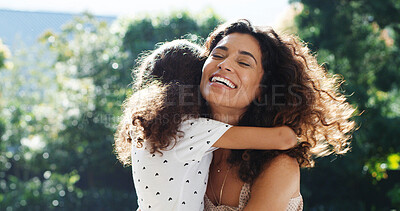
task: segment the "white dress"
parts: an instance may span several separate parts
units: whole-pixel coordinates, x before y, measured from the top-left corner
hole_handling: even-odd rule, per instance
[[[204,118],[190,119],[181,123],[180,130],[184,132],[183,137],[179,138],[175,146],[172,145],[169,150],[163,150],[161,155],[158,153],[151,154],[146,147],[136,148],[133,143],[132,150],[132,164],[133,178],[138,200],[139,207],[142,211],[149,210],[172,210],[195,211],[204,209],[204,197],[207,185],[209,168],[212,158],[212,153],[216,148],[211,146],[232,126],[221,122]]]

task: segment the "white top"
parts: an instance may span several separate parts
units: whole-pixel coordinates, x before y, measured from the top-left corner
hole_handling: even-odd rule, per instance
[[[137,148],[132,143],[132,164],[133,178],[137,194],[139,207],[142,211],[149,210],[174,210],[195,211],[204,209],[204,203],[203,201],[207,185],[209,168],[212,158],[212,152],[218,148],[212,147],[212,145],[232,126],[221,122],[204,118],[190,119],[182,122],[179,131],[183,131],[183,136],[178,139],[176,145],[171,144],[170,150],[163,150],[161,155],[158,153],[150,154],[146,147]]]

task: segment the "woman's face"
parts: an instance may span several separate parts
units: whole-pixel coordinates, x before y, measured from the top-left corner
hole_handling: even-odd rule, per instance
[[[200,87],[202,95],[212,107],[236,109],[245,111],[247,106],[260,94],[260,82],[264,72],[262,67],[261,52],[258,42],[252,35],[237,33],[232,33],[223,38],[212,51],[204,64]]]

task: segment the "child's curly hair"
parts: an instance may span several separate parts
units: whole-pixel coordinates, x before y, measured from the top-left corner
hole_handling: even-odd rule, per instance
[[[165,43],[155,50],[150,54],[142,56],[139,60],[140,65],[134,70],[136,78],[136,82],[133,88],[137,90],[123,103],[123,113],[115,137],[115,142],[114,149],[117,155],[118,160],[125,165],[131,165],[131,146],[134,141],[139,148],[143,145],[143,140],[146,140],[146,145],[152,153],[165,149],[173,143],[178,134],[178,130],[181,122],[190,116],[195,118],[199,116],[201,96],[198,89],[201,77],[201,73],[205,58],[201,56],[203,52],[203,47],[185,40],[177,40]]]

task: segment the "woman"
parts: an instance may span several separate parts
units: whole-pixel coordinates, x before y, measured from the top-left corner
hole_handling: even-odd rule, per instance
[[[236,150],[221,149],[214,152],[214,157],[210,169],[209,181],[206,194],[205,205],[205,210],[302,210],[302,199],[300,193],[300,167],[310,167],[313,163],[310,155],[323,156],[333,152],[338,154],[345,153],[348,149],[349,134],[354,128],[354,122],[349,120],[355,110],[345,101],[345,97],[337,91],[338,85],[335,77],[328,75],[303,44],[294,37],[288,36],[279,36],[270,28],[255,27],[245,20],[240,20],[233,23],[220,26],[208,37],[206,45],[208,58],[204,66],[200,89],[204,98],[209,104],[211,116],[215,119],[233,125],[256,126],[274,126],[287,125],[295,131],[300,140],[298,146],[290,150],[282,151]]]
[[[126,164],[132,164],[133,179],[138,199],[138,204],[141,210],[204,210],[203,199],[205,194],[209,168],[212,158],[212,152],[217,148],[242,149],[289,149],[296,144],[297,138],[293,130],[286,126],[271,128],[232,126],[228,124],[206,118],[200,118],[199,103],[197,103],[198,86],[193,85],[199,84],[204,60],[200,55],[203,49],[199,46],[184,40],[176,40],[162,45],[156,50],[144,58],[137,71],[137,90],[124,102],[124,112],[116,134],[115,147],[119,160]],[[247,137],[250,141],[243,142]],[[186,102],[181,102],[184,96]]]

